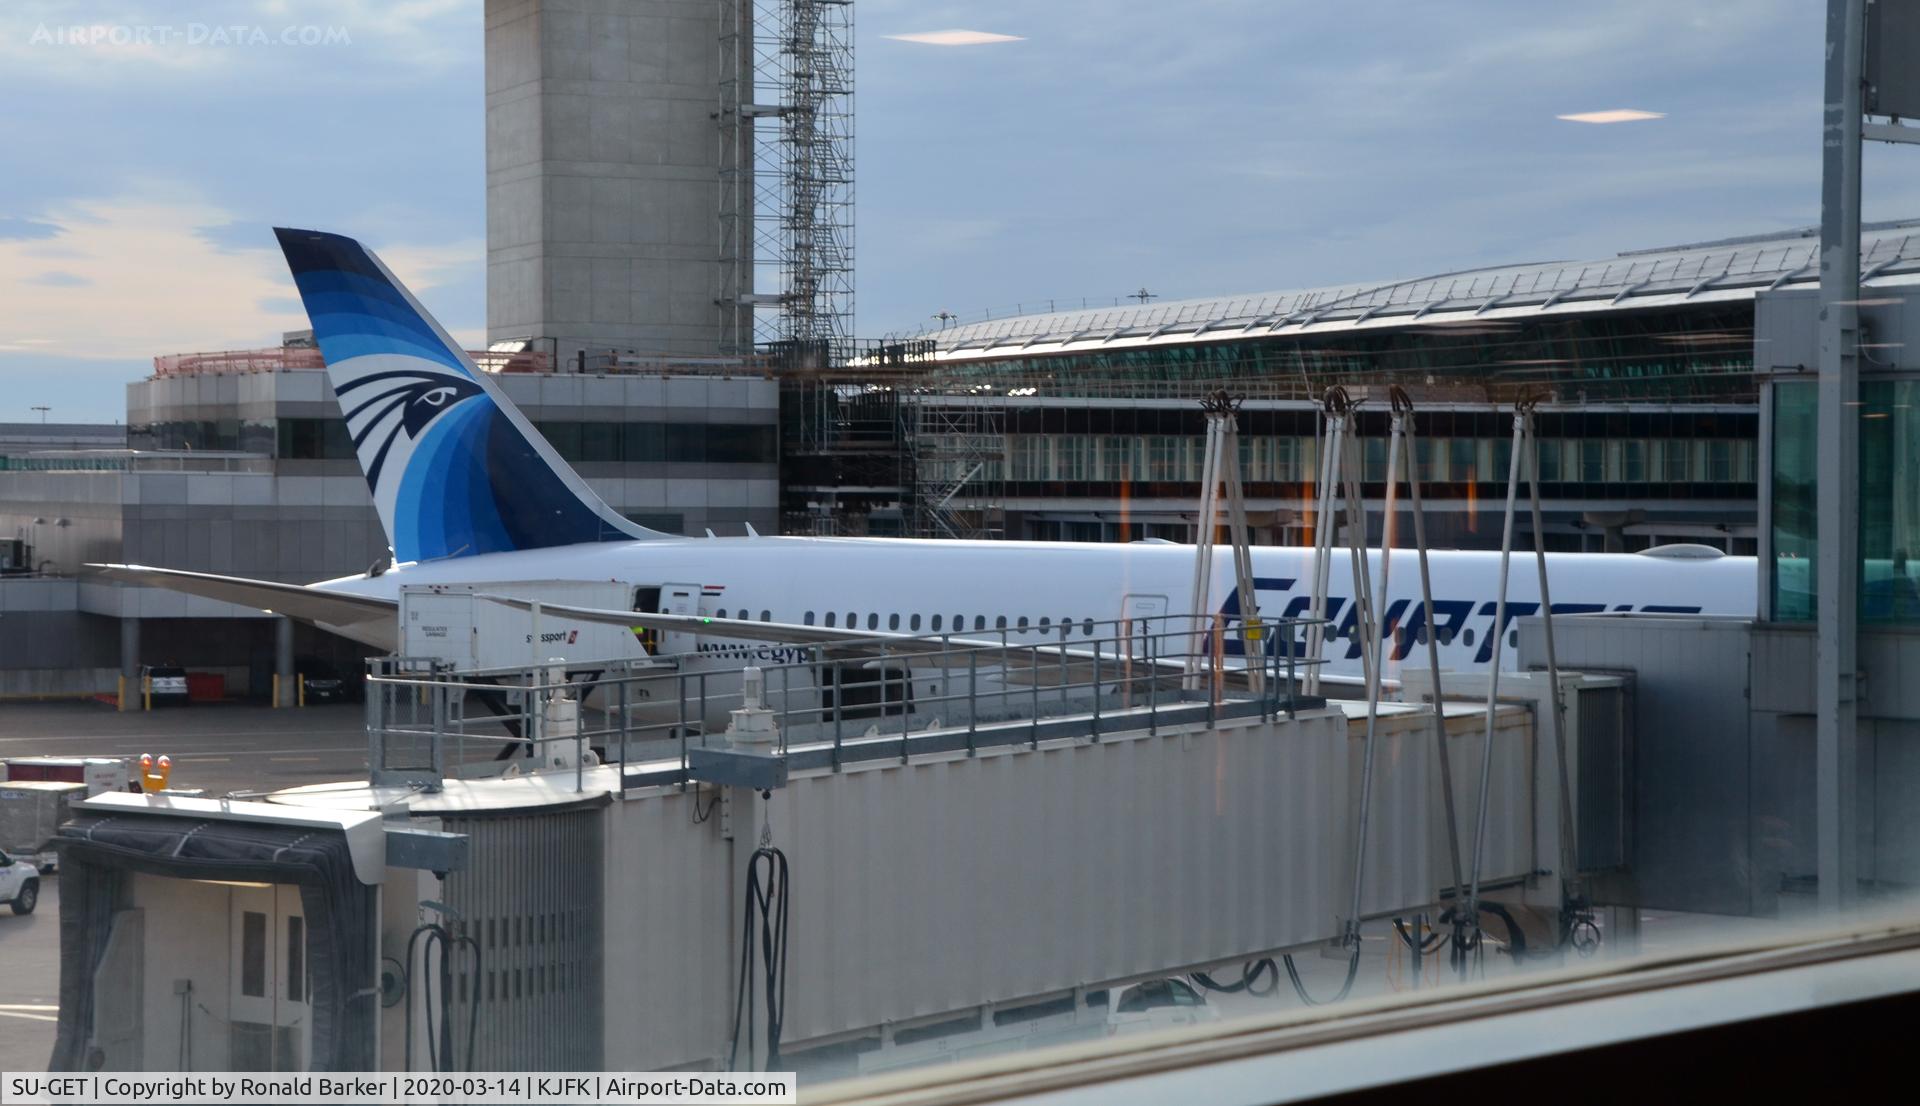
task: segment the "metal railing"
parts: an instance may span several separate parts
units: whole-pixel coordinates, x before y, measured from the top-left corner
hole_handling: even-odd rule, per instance
[[[372,782],[437,789],[445,778],[497,776],[503,767],[531,762],[533,771],[571,771],[578,789],[596,761],[621,764],[621,790],[633,784],[688,783],[691,749],[723,745],[730,714],[747,707],[740,672],[751,664],[762,671],[762,704],[778,725],[768,752],[836,770],[849,762],[1024,744],[1069,737],[1100,741],[1102,736],[1235,717],[1291,715],[1310,699],[1297,693],[1307,671],[1322,662],[1305,653],[1309,620],[1157,615],[1136,619],[1089,620],[801,646],[722,641],[676,656],[462,671],[428,660],[392,657],[370,660],[366,700]],[[559,695],[577,703],[577,724],[554,725],[548,703]],[[1191,660],[1202,674],[1196,690],[1181,690]],[[1263,677],[1260,691],[1249,690],[1249,657]]]

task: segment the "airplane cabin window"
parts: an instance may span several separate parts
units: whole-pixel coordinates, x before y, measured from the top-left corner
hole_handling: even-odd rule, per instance
[[[836,612],[828,611],[825,616],[825,620],[824,625],[828,627],[833,627],[836,623]]]
[[[812,626],[815,622],[815,611],[808,610],[804,613],[803,620],[803,625]]]
[[[931,625],[931,630],[938,633],[942,627],[942,617],[939,613],[932,616]]]
[[[1508,639],[1508,644],[1509,648],[1517,649],[1518,637],[1517,628],[1509,630]]]
[[[1084,620],[1083,625],[1083,632],[1085,636],[1090,637],[1094,636],[1095,632],[1094,620],[1089,617]]]
[[[760,621],[765,622],[771,622],[772,620],[771,611],[764,609],[760,613]]]
[[[975,621],[975,631],[984,630],[986,625],[986,620],[985,616],[976,616]],[[1004,619],[1001,624],[1004,625]]]
[[[900,615],[896,612],[889,615],[888,626],[888,630],[897,631],[900,627]]]
[[[1003,630],[1007,628],[1007,617],[1003,615],[997,616],[995,624],[996,628]]]
[[[1475,638],[1474,632],[1470,627],[1462,633],[1462,640],[1463,644],[1470,647],[1474,644]]]
[[[727,611],[724,607],[715,612],[715,617],[723,619],[727,617]]]
[[[1023,632],[1028,629],[1028,617],[1024,616],[1018,616],[1016,625],[1018,630]]]
[[[909,629],[912,631],[918,631],[921,626],[921,615],[916,613],[910,616]]]
[[[854,612],[847,612],[845,624],[847,628],[857,628],[857,614]]]
[[[1042,616],[1037,624],[1040,631],[1045,632],[1049,630],[1051,626],[1051,620],[1049,616]]]
[[[879,617],[877,613],[869,613],[867,620],[867,628],[870,630],[878,629]]]

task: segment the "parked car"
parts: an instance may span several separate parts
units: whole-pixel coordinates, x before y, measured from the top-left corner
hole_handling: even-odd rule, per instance
[[[302,682],[306,702],[310,704],[324,702],[343,702],[353,698],[354,683],[344,678],[342,674],[332,663],[317,657],[301,657],[296,660],[296,669]]]
[[[946,1021],[897,1031],[888,1042],[859,1054],[857,1063],[859,1074],[875,1074],[928,1064],[956,1062],[1093,1039],[1217,1021],[1222,1016],[1197,989],[1177,978],[1156,978],[1125,987],[1090,990],[1079,996],[1069,992],[1030,1003],[997,1009],[985,1018],[967,1013]]]
[[[1108,1011],[1108,1036],[1182,1025],[1201,1024],[1220,1020],[1220,1012],[1208,1003],[1204,995],[1182,980],[1171,978],[1148,980],[1120,990]]]
[[[35,864],[24,860],[17,860],[5,853],[0,853],[0,901],[8,904],[15,915],[31,914],[37,904],[41,874]]]
[[[146,666],[143,674],[150,682],[150,689],[153,706],[172,704],[184,705],[189,702],[188,674],[183,667],[171,665]]]

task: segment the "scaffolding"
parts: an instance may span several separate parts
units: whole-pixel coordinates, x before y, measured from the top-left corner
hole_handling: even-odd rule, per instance
[[[966,539],[995,539],[1005,537],[1004,487],[1006,472],[1005,406],[992,400],[922,393],[914,396],[904,405],[903,416],[909,423],[906,442],[914,484],[909,524],[915,536]]]
[[[722,310],[729,313],[729,331],[742,343],[842,343],[850,338],[853,312],[853,30],[851,0],[722,0],[719,125],[720,249],[723,269]]]
[[[898,514],[908,489],[901,438],[901,406],[898,392],[888,385],[817,378],[790,378],[782,384],[783,533],[819,536],[868,535],[898,536],[898,527],[886,521]]]

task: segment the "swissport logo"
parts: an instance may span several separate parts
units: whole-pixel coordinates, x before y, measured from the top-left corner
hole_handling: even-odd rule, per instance
[[[577,643],[579,629],[563,631],[545,632],[540,635],[539,640],[541,644],[558,644],[571,645]],[[528,633],[523,640],[530,645],[534,639],[532,634]]]

